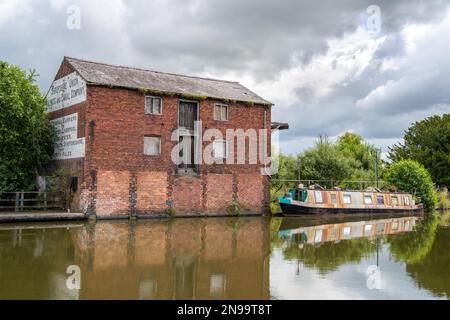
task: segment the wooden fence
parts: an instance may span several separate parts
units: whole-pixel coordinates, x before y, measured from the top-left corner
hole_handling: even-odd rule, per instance
[[[66,210],[65,200],[60,196],[47,192],[28,192],[22,191],[20,192],[10,192],[0,193],[0,211],[17,212],[25,211],[48,210]]]

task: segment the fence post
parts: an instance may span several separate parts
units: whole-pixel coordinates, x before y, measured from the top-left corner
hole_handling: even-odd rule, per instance
[[[25,199],[23,190],[21,193],[20,202],[20,211],[23,211],[24,203],[24,199]]]
[[[17,191],[15,194],[15,206],[14,211],[17,212],[18,212],[19,208],[19,194]]]
[[[47,210],[47,192],[44,192],[44,210]]]

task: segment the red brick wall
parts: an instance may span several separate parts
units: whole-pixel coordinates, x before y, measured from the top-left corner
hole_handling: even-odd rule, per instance
[[[99,216],[104,216],[127,215],[129,210],[129,198],[130,176],[129,172],[125,171],[98,171],[97,176],[97,186],[96,209],[96,214]]]
[[[208,212],[217,213],[222,213],[226,212],[227,207],[232,203],[233,197],[233,176],[230,174],[215,174],[209,173],[206,177],[206,190],[205,194],[206,202],[206,208]]]
[[[50,117],[58,117],[79,111],[79,137],[86,137],[86,155],[80,181],[83,183],[81,189],[87,190],[95,204],[91,209],[98,214],[111,214],[133,207],[133,197],[125,196],[127,185],[131,188],[130,193],[135,193],[135,208],[137,213],[162,211],[167,207],[166,200],[172,200],[177,211],[182,212],[224,212],[234,197],[245,202],[251,211],[256,212],[267,207],[269,196],[269,181],[267,177],[260,174],[261,164],[248,164],[248,153],[246,157],[247,164],[224,164],[200,165],[200,177],[176,177],[176,167],[171,158],[171,153],[176,144],[171,139],[172,132],[177,128],[178,98],[164,95],[162,115],[145,115],[144,110],[144,94],[134,90],[88,85],[87,102],[56,112]],[[229,118],[227,122],[213,120],[215,101],[211,100],[199,100],[200,119],[203,123],[203,130],[214,128],[219,129],[225,137],[226,129],[264,129],[264,112],[267,117],[265,126],[270,130],[270,108],[256,105],[252,106],[239,103],[229,103]],[[146,156],[143,152],[145,135],[161,136],[161,156]],[[70,66],[64,64],[58,73],[58,78],[73,71]],[[113,192],[115,204],[106,204],[107,194],[104,188]],[[109,176],[104,172],[121,172],[117,177],[113,173]],[[270,147],[270,133],[266,143]],[[204,142],[204,148],[212,142]],[[245,181],[248,176],[252,182]],[[117,190],[113,190],[117,183]],[[118,177],[126,179],[121,181]],[[130,202],[126,205],[127,198]]]
[[[168,179],[167,172],[161,171],[150,171],[148,172],[139,172],[137,175],[137,209],[139,213],[154,212],[159,212],[164,211],[167,207],[166,200],[167,202],[168,186]]]
[[[73,201],[71,206],[74,211],[80,209],[82,200],[80,194],[85,187],[85,178],[86,174],[85,169],[85,161],[82,157],[77,159],[52,160],[44,171],[43,174],[50,176],[58,170],[62,170],[69,176],[74,176],[78,177],[78,190],[73,196]],[[88,102],[86,100],[85,102],[52,112],[48,114],[50,120],[63,117],[74,113],[78,113],[78,131],[77,138],[86,138],[86,153],[88,153],[87,147],[89,138],[87,134],[88,124],[86,116],[87,106]],[[72,66],[64,62],[63,62],[54,80],[59,79],[75,71]]]
[[[256,212],[262,209],[264,204],[264,193],[263,176],[257,173],[251,174],[239,174],[237,178],[237,196],[238,200],[247,210]]]
[[[202,180],[196,177],[185,176],[187,177],[178,177],[173,180],[173,191],[172,196],[174,207],[178,213],[189,214],[195,214],[203,211],[202,201],[203,187]]]

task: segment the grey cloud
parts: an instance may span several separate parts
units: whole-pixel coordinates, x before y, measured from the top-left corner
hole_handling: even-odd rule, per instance
[[[206,73],[215,75],[230,74],[251,76],[255,83],[277,79],[282,72],[298,65],[308,66],[320,55],[327,52],[329,38],[339,39],[352,32],[364,22],[365,9],[372,4],[380,5],[382,17],[382,35],[388,38],[378,49],[371,63],[355,81],[337,84],[333,93],[318,101],[314,96],[315,84],[299,86],[294,90],[298,100],[281,106],[277,101],[273,111],[273,120],[290,122],[292,128],[280,136],[285,139],[314,139],[320,132],[332,136],[347,130],[354,130],[372,138],[400,138],[408,122],[433,112],[442,112],[449,101],[445,83],[449,83],[450,66],[444,55],[449,53],[442,43],[429,43],[432,48],[410,63],[425,63],[423,70],[435,70],[437,59],[441,59],[440,72],[426,81],[417,80],[415,93],[411,89],[421,72],[402,65],[398,71],[381,72],[382,60],[405,55],[405,46],[398,31],[407,23],[438,23],[445,13],[448,2],[436,0],[362,1],[340,0],[315,1],[297,0],[275,1],[261,0],[239,1],[124,1],[121,13],[112,12],[118,2],[106,1],[102,5],[84,0],[69,1],[82,7],[82,30],[71,31],[66,28],[66,7],[56,9],[46,0],[27,0],[33,12],[25,12],[6,24],[0,25],[0,58],[25,68],[36,68],[41,76],[38,80],[42,91],[46,91],[64,55],[171,72],[194,74]],[[404,91],[398,90],[380,102],[382,107],[361,109],[356,107],[357,102],[366,98],[377,88],[386,84],[389,80],[398,81],[405,78]],[[256,92],[267,98],[267,92]],[[391,113],[395,104],[396,114]]]

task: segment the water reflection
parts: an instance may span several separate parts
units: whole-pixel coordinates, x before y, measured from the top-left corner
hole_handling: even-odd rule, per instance
[[[0,298],[103,299],[269,299],[269,243],[266,219],[181,219],[173,221],[105,222],[67,226],[66,230],[59,226],[37,229],[17,228],[1,231],[1,259]],[[65,269],[72,263],[81,267],[81,290],[67,290]]]
[[[152,221],[0,225],[0,299],[269,299],[328,299],[448,298],[450,291],[450,228],[436,217],[372,217],[357,216],[350,218],[307,217],[303,218],[247,218],[181,219],[169,221]],[[65,272],[70,265],[81,267],[80,289],[67,286],[70,275]],[[368,285],[370,278],[367,271],[374,266],[380,270],[380,286],[374,290]]]

